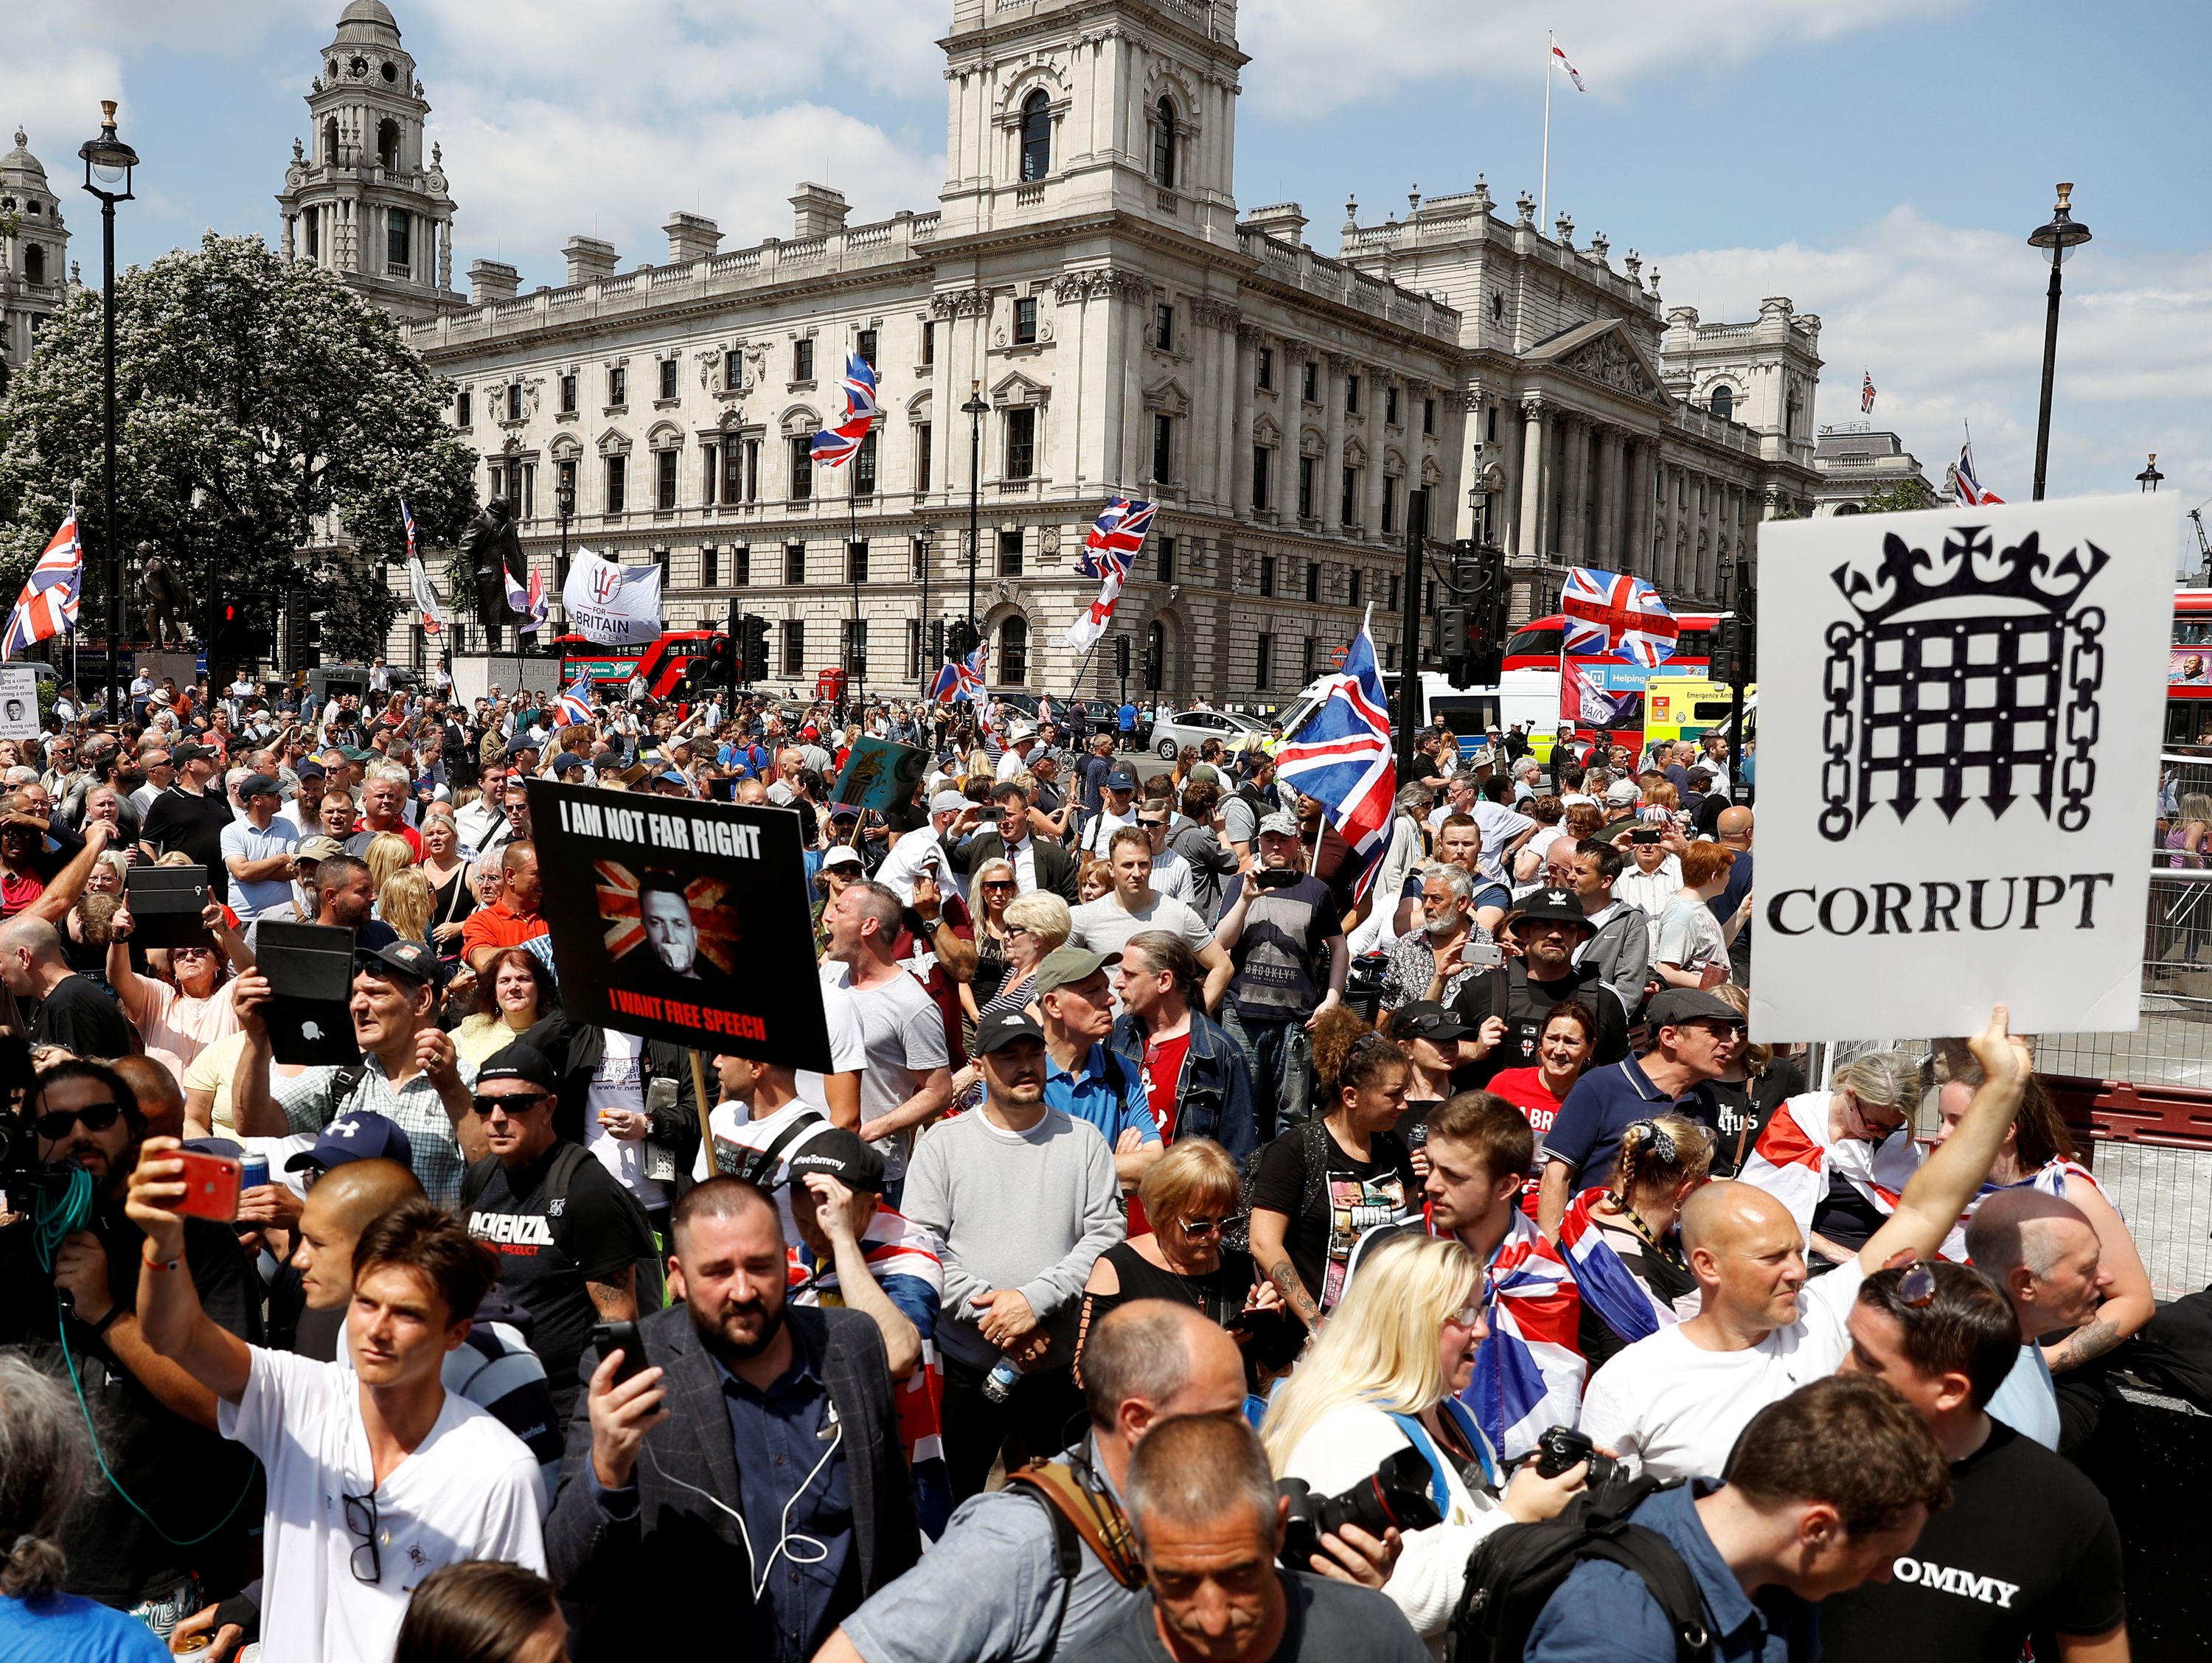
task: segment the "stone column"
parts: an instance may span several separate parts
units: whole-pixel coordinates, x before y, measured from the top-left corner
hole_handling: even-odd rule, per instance
[[[1233,330],[1234,367],[1232,384],[1229,389],[1231,497],[1226,509],[1231,520],[1249,519],[1253,513],[1254,385],[1256,373],[1256,354],[1261,333],[1255,325],[1239,322]]]
[[[1650,483],[1646,474],[1647,458],[1645,444],[1641,436],[1631,434],[1623,438],[1624,477],[1622,513],[1625,570],[1649,579],[1651,570],[1649,540],[1644,532],[1644,516],[1650,495]]]
[[[1323,535],[1340,536],[1346,531],[1340,519],[1342,470],[1344,467],[1346,419],[1344,405],[1346,380],[1354,369],[1354,361],[1346,354],[1326,353],[1321,389],[1326,420],[1325,441],[1318,484],[1317,515]]]
[[[1627,569],[1618,565],[1620,551],[1619,534],[1622,456],[1620,431],[1607,422],[1593,427],[1593,444],[1595,451],[1596,504],[1595,517],[1595,544],[1591,563],[1604,569]]]
[[[1546,460],[1549,428],[1549,408],[1541,398],[1532,395],[1522,400],[1522,453],[1514,529],[1516,553],[1522,564],[1540,565],[1544,559],[1544,506],[1549,487]]]
[[[1563,534],[1559,541],[1562,555],[1569,565],[1585,564],[1588,527],[1586,512],[1589,494],[1589,469],[1593,437],[1592,424],[1586,416],[1570,413],[1567,429],[1566,490],[1563,508]]]

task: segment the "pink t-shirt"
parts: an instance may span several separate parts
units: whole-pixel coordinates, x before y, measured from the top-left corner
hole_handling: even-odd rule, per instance
[[[147,1056],[162,1064],[180,1083],[185,1066],[206,1047],[239,1029],[240,1024],[232,1000],[232,983],[226,982],[204,998],[185,998],[169,985],[149,977],[143,980],[149,991],[147,1020],[140,1025]]]

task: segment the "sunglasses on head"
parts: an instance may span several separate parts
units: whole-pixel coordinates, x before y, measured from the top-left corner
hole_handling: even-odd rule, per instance
[[[1911,1308],[1923,1308],[1932,1303],[1936,1293],[1936,1284],[1931,1265],[1926,1259],[1916,1259],[1900,1278],[1896,1292],[1899,1302]]]
[[[114,1125],[121,1114],[121,1105],[111,1100],[86,1105],[74,1110],[55,1110],[41,1114],[33,1123],[38,1136],[49,1141],[57,1141],[67,1136],[80,1121],[88,1131],[97,1132],[107,1130]]]

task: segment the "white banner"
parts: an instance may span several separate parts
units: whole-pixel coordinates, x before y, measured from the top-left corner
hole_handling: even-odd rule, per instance
[[[2014,1032],[2116,1031],[2136,1029],[2179,525],[2175,500],[2133,496],[1767,523],[1760,528],[1753,1039],[1765,1041],[1936,1036],[1978,1032],[1994,1002],[2009,1004]]]
[[[0,738],[21,742],[36,738],[40,730],[35,671],[27,664],[0,666]]]
[[[660,613],[660,571],[657,563],[637,567],[622,567],[586,549],[578,550],[562,594],[568,627],[591,641],[602,644],[647,645],[658,640],[662,633]]]

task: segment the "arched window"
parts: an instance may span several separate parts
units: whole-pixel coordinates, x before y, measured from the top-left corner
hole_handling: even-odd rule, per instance
[[[397,172],[399,166],[400,138],[398,124],[394,121],[387,118],[380,123],[378,132],[378,154],[380,166],[387,172]]]
[[[1715,387],[1711,396],[1710,405],[1711,414],[1716,417],[1723,420],[1731,419],[1733,408],[1733,396],[1729,388],[1724,385]]]
[[[1042,180],[1050,168],[1051,122],[1048,95],[1041,88],[1030,94],[1022,106],[1020,179],[1024,182]]]
[[[30,244],[25,248],[25,279],[30,285],[43,285],[46,282],[46,251],[40,245]]]
[[[336,165],[339,160],[339,128],[335,116],[325,118],[323,128],[323,161],[325,165]]]
[[[1003,685],[1018,686],[1025,684],[1029,630],[1026,621],[1019,616],[1009,616],[1000,626],[999,649],[999,678]]]
[[[1156,185],[1172,190],[1176,183],[1176,116],[1172,102],[1164,95],[1157,103],[1152,171]]]

